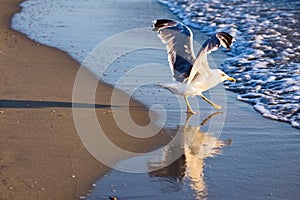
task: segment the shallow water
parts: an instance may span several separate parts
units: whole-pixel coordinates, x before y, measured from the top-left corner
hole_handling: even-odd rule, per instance
[[[106,199],[109,197],[116,197],[120,199],[203,199],[207,197],[207,190],[204,178],[205,159],[216,156],[220,153],[222,147],[231,144],[231,140],[219,141],[218,136],[211,132],[207,132],[208,126],[214,117],[213,124],[220,120],[221,112],[217,112],[210,115],[206,112],[198,125],[192,125],[197,117],[190,115],[186,120],[184,125],[173,131],[177,132],[181,135],[177,140],[170,148],[166,148],[163,154],[159,154],[148,157],[144,155],[117,162],[115,167],[122,169],[122,165],[129,165],[133,163],[138,163],[138,160],[145,160],[145,168],[148,173],[141,173],[131,174],[113,170],[95,183],[95,189],[89,194],[87,199]],[[174,160],[174,162],[166,167],[161,167],[170,160]],[[179,153],[181,156],[178,158]]]
[[[171,151],[166,151],[165,155],[157,156],[152,159],[146,158],[149,164],[144,166],[150,167],[153,162],[157,165],[162,164],[178,151],[182,151],[183,155],[170,166],[157,171],[139,174],[124,173],[114,170],[96,182],[92,191],[88,194],[87,199],[108,199],[108,197],[116,197],[120,199],[160,199],[164,200],[177,199],[222,199],[227,200],[240,199],[251,200],[255,199],[274,200],[286,199],[293,200],[298,200],[300,195],[300,161],[299,157],[300,147],[300,133],[286,124],[263,119],[259,114],[251,111],[250,106],[241,102],[236,103],[231,92],[228,109],[235,112],[231,117],[226,119],[221,137],[217,139],[207,129],[212,120],[218,121],[222,114],[211,117],[206,123],[198,128],[196,124],[200,125],[209,114],[204,112],[200,119],[191,119],[189,126],[179,126],[183,137]],[[116,165],[121,166],[145,158],[141,157],[121,161]],[[209,137],[203,137],[208,131],[213,141],[219,141],[212,145],[206,142]],[[195,146],[183,143],[192,136]],[[200,153],[206,151],[204,147],[209,147],[212,151],[207,154]],[[198,139],[192,135],[197,133]]]
[[[225,31],[231,33],[237,40],[234,44],[231,51],[226,54],[230,56],[222,64],[222,69],[239,81],[233,84],[228,84],[227,88],[240,94],[237,99],[253,104],[255,109],[266,117],[273,119],[290,123],[293,127],[300,128],[300,30],[299,26],[300,16],[300,1],[279,0],[275,1],[259,0],[244,1],[210,0],[196,0],[192,1],[182,0],[159,0],[164,4],[185,23],[199,29],[206,34],[211,35],[218,31]]]

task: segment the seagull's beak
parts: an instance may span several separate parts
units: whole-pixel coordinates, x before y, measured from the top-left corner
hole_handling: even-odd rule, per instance
[[[232,82],[236,82],[236,79],[232,78],[233,77],[228,77],[227,80]]]

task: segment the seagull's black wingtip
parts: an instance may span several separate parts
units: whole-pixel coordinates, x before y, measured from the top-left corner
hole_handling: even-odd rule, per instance
[[[164,28],[175,26],[177,23],[176,21],[169,19],[156,19],[158,20],[154,20],[152,25],[153,29],[151,30],[156,31],[157,31]]]
[[[218,32],[217,31],[216,36],[219,40],[222,46],[226,48],[227,50],[231,50],[230,46],[232,46],[232,45],[235,40],[231,35],[225,32]]]

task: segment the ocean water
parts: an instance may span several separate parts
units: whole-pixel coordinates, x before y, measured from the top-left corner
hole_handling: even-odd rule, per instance
[[[222,69],[237,79],[237,83],[227,85],[227,89],[240,93],[237,99],[253,104],[254,108],[264,116],[272,119],[290,123],[293,127],[300,128],[300,28],[299,24],[300,20],[300,2],[296,0],[277,0],[273,1],[265,0],[233,0],[229,1],[225,0],[159,0],[165,5],[185,23],[200,30],[208,35],[212,35],[217,31],[225,31],[232,34],[237,40],[234,44],[231,51],[226,53],[229,57],[222,64]]]

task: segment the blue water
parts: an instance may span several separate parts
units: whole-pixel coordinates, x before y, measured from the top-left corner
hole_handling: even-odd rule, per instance
[[[255,109],[266,117],[273,119],[290,123],[293,127],[300,128],[300,28],[299,24],[300,18],[300,1],[279,0],[275,1],[259,0],[244,1],[236,0],[195,0],[191,1],[183,0],[160,0],[160,2],[168,6],[170,10],[180,18],[184,23],[197,28],[208,35],[212,35],[217,31],[225,31],[230,33],[237,39],[231,51],[226,54],[230,56],[222,64],[222,69],[239,81],[236,83],[227,85],[227,89],[240,93],[237,99],[253,104]]]

